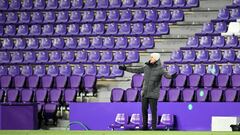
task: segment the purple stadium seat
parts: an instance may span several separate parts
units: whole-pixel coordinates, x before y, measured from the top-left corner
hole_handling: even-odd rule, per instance
[[[83,1],[81,0],[73,0],[71,3],[71,8],[74,9],[81,9],[83,6]]]
[[[30,17],[32,18],[31,21],[31,22],[36,23],[42,23],[43,21],[44,16],[43,15],[41,12],[33,12],[32,16]]]
[[[55,78],[56,84],[56,88],[58,89],[55,89],[59,91],[60,90],[64,90],[67,84],[67,76],[63,75],[57,75]]]
[[[40,40],[40,44],[39,48],[42,49],[50,49],[52,45],[52,42],[50,38],[41,38]]]
[[[14,45],[14,43],[13,39],[9,38],[4,38],[2,44],[2,49],[12,49]]]
[[[123,126],[125,130],[128,129],[126,130],[131,130],[136,129],[134,130],[141,128],[142,122],[142,118],[141,120],[140,114],[136,113],[138,114],[134,113],[133,113],[130,118],[130,121],[126,122],[128,123],[125,122],[124,126]]]
[[[234,89],[239,88],[240,88],[240,84],[238,80],[240,79],[240,75],[238,74],[233,74],[231,77],[231,84]]]
[[[101,49],[103,45],[103,38],[101,37],[93,37],[91,43],[91,47],[89,48],[96,49]]]
[[[176,51],[173,51],[170,58],[170,61],[177,62],[181,62],[183,58],[183,52],[180,50]]]
[[[23,54],[20,52],[13,52],[11,55],[11,63],[22,63],[23,59]]]
[[[222,54],[220,50],[214,50],[210,51],[209,55],[210,53],[209,60],[211,62],[218,62],[222,60]]]
[[[174,65],[170,65],[167,67],[167,71],[169,72],[169,74],[179,73],[179,69],[178,65],[172,64]]]
[[[148,6],[146,7],[153,8],[158,8],[160,4],[160,1],[158,0],[149,0],[148,2]]]
[[[15,46],[14,47],[15,49],[25,49],[26,46],[26,40],[22,38],[18,38],[15,40]],[[12,42],[10,41],[10,42]],[[11,43],[10,44],[11,44]]]
[[[91,92],[95,93],[97,89],[96,88],[96,83],[97,79],[96,81],[96,76],[90,75],[85,75],[83,79],[84,91],[86,93]]]
[[[100,62],[109,63],[111,63],[113,59],[113,55],[112,51],[104,51],[103,53],[102,51],[101,58]]]
[[[113,102],[122,102],[124,93],[124,90],[121,88],[113,88],[111,92],[111,94],[110,101]]]
[[[238,46],[239,43],[238,38],[239,37],[233,36],[228,36],[226,39],[226,43],[225,48],[232,48]]]
[[[142,42],[141,48],[144,49],[149,49],[153,48],[155,44],[154,43],[154,38],[152,37],[143,37],[145,38],[141,39],[141,44]]]
[[[117,65],[113,65],[111,71],[111,75],[109,76],[114,77],[119,77],[123,76],[123,71],[119,69],[119,66]]]
[[[198,7],[199,5],[199,0],[187,0],[186,7]]]
[[[7,14],[7,18],[6,22],[11,23],[17,23],[18,19],[18,17],[17,13],[12,12],[8,12]]]
[[[121,13],[120,20],[118,21],[123,22],[127,22],[131,21],[133,16],[131,10],[123,10]]]
[[[162,116],[158,118],[157,130],[158,129],[163,129],[168,130],[173,129],[175,123],[174,122],[174,115],[172,114],[162,114]]]
[[[34,75],[41,76],[45,75],[46,74],[46,70],[44,65],[37,65],[36,67],[35,65],[34,71]]]
[[[119,11],[117,10],[110,10],[108,16],[107,21],[112,22],[119,21],[120,15]]]
[[[215,80],[215,76],[211,74],[205,74],[204,76],[203,74],[202,80],[203,78],[203,83],[204,89],[207,89],[212,88],[213,85]]]
[[[139,35],[143,33],[144,28],[143,23],[134,23],[132,27],[132,29],[131,34],[134,35]]]
[[[84,49],[89,48],[90,44],[90,39],[87,37],[81,37],[80,39],[79,37],[78,44],[77,48],[79,48],[83,49],[84,47]]]
[[[141,22],[144,21],[146,16],[144,11],[142,10],[137,10],[133,13],[134,17],[133,15],[133,21],[137,22]]]
[[[173,10],[171,14],[171,21],[175,22],[179,21],[183,21],[184,19],[184,12],[183,11],[178,9],[179,10]]]
[[[35,52],[33,52],[27,51],[29,52],[25,52],[24,55],[24,63],[35,63],[36,61],[36,56]]]
[[[223,33],[227,32],[227,24],[224,22],[217,22],[215,25],[214,33]]]
[[[89,1],[85,1],[84,8],[88,9],[92,9],[95,8],[97,2],[95,1],[97,0],[87,0]]]
[[[161,92],[162,89],[165,90],[169,89],[170,88],[172,83],[172,79],[167,79],[164,75],[161,80],[161,86],[162,88],[160,91]]]
[[[45,0],[36,0],[34,3],[34,9],[44,9],[46,5]]]
[[[70,0],[60,0],[59,7],[59,9],[69,9],[71,5],[70,6],[71,2]]]
[[[59,49],[65,48],[64,47],[64,39],[61,37],[56,37],[58,38],[53,38],[52,41],[52,48]]]
[[[28,35],[29,31],[29,29],[27,25],[20,25],[18,26],[17,35],[21,36],[26,35]]]
[[[82,22],[93,22],[94,18],[94,12],[92,11],[84,11],[82,14]]]
[[[137,0],[135,4],[136,4],[135,7],[139,8],[143,8],[147,6],[148,2],[147,0]]]
[[[234,64],[232,67],[232,73],[235,74],[240,74],[240,65],[238,64]]]
[[[38,103],[38,112],[41,112],[43,109],[43,103],[44,105],[47,99],[47,97],[48,91],[44,89],[39,89],[35,91],[35,98],[34,98],[36,103]]]
[[[109,4],[109,1],[107,0],[98,0],[97,4],[97,8],[104,9],[104,8],[108,8]]]
[[[69,16],[69,22],[75,22],[76,23],[81,21],[81,13],[78,11],[74,11],[70,12],[70,16],[69,14],[70,18]],[[75,0],[75,1],[76,1],[77,0]],[[82,0],[80,0],[80,1],[81,1]]]
[[[194,70],[194,74],[197,74],[202,76],[206,73],[206,69],[205,65],[201,64],[196,64]]]
[[[196,57],[196,61],[203,62],[207,62],[209,58],[209,54],[208,51],[204,50],[199,50]]]
[[[82,80],[82,79],[81,75],[71,75],[69,78],[70,89],[69,87],[67,90],[69,89],[74,90],[78,92],[80,92],[80,88],[79,90]]]
[[[30,75],[29,77],[28,75],[26,82],[27,88],[31,89],[32,90],[36,90],[38,87],[40,78],[38,77],[40,76],[34,75]]]
[[[53,81],[53,77],[49,75],[45,75],[41,77],[41,86],[42,88],[47,90],[52,87]]]
[[[221,74],[232,75],[233,70],[231,65],[222,65],[221,68],[220,72]]]
[[[4,34],[8,36],[12,36],[16,34],[16,26],[14,25],[8,25],[6,26],[5,27],[5,33]]]
[[[56,23],[57,22],[67,22],[69,18],[68,16],[68,12],[66,11],[60,11],[62,12],[58,12],[57,17]]]
[[[207,73],[209,74],[218,75],[220,71],[219,66],[215,64],[211,65],[207,65]]]
[[[225,38],[222,36],[214,36],[213,39],[212,44],[212,48],[220,48],[224,46],[225,44]]]
[[[57,65],[52,65],[48,66],[47,74],[51,76],[57,76],[59,73],[59,69]]]
[[[222,9],[220,9],[218,13],[217,19],[215,20],[223,21],[224,20],[228,20],[230,16],[230,13],[228,9],[224,8]]]
[[[198,74],[192,74],[188,76],[188,83],[189,87],[195,89],[193,88],[198,88],[198,87],[200,84],[201,76]]]
[[[124,128],[124,124],[125,126],[128,122],[128,116],[126,114],[122,113],[117,113],[115,119],[114,123],[113,123],[108,127],[112,129],[112,130],[119,129],[123,129]]]
[[[180,73],[188,76],[192,74],[193,72],[192,66],[188,64],[183,64],[185,65],[182,65],[180,72]]]
[[[58,0],[48,0],[47,2],[46,9],[57,9],[58,7]]]
[[[74,53],[73,51],[64,51],[62,55],[62,61],[65,62],[73,62],[74,60],[74,56],[75,58]]]
[[[56,18],[56,17],[55,13],[50,11],[51,12],[46,12],[44,15],[44,22],[49,22],[47,23],[54,22],[55,22]]]
[[[79,51],[76,53],[76,57],[75,62],[81,62],[82,63],[87,62],[88,58],[88,55],[86,51]]]
[[[73,75],[83,76],[85,73],[84,67],[81,65],[76,65],[73,67],[72,74]]]
[[[225,101],[226,102],[232,102],[236,101],[238,97],[237,96],[238,92],[237,94],[238,91],[234,89],[228,89],[226,90],[225,90],[223,94]]]
[[[38,51],[37,58],[36,62],[39,63],[47,63],[49,61],[49,57],[47,52],[43,51],[40,51],[39,53]]]
[[[87,65],[85,68],[85,75],[89,75],[96,76],[97,72],[97,67],[94,65]]]
[[[126,60],[126,53],[123,51],[116,51],[114,54],[114,58],[113,62],[120,63],[124,63]]]
[[[118,37],[116,41],[116,43],[115,48],[118,49],[126,49],[128,45],[128,41],[127,37]]]
[[[186,1],[184,0],[174,0],[173,3],[174,1],[173,6],[173,7],[182,8],[184,8],[186,3]]]
[[[168,90],[168,101],[171,102],[178,102],[180,99],[180,92],[182,92],[178,89],[177,89],[172,88]]]
[[[60,75],[69,76],[71,75],[72,69],[71,71],[71,66],[69,65],[61,65],[59,69],[59,71]]]
[[[129,51],[127,55],[127,57],[126,62],[129,63],[135,63],[139,62],[139,58],[140,60],[139,56],[140,58],[138,51]]]
[[[154,35],[156,31],[156,27],[155,23],[146,23],[144,29],[144,33],[142,34],[149,35]]]
[[[204,89],[200,89],[196,91],[196,94],[197,102],[206,102],[208,100],[208,96],[209,90]]]
[[[110,74],[110,66],[108,65],[100,65],[98,69],[97,77],[99,78],[104,77],[104,78],[108,78]]]
[[[146,13],[146,20],[144,21],[154,21],[152,22],[157,21],[158,17],[158,14],[156,10],[148,10]]]
[[[116,23],[109,23],[111,24],[107,24],[107,26],[105,34],[109,35],[113,35],[118,33],[118,27]]]
[[[230,20],[235,20],[240,18],[240,12],[239,8],[233,8],[235,9],[230,9],[232,10],[230,14]]]
[[[109,1],[109,7],[107,8],[120,8],[122,3],[121,4],[121,0],[113,0]]]
[[[22,23],[29,23],[31,19],[30,15],[31,16],[29,12],[21,12],[19,17],[19,21],[17,22]]]
[[[38,49],[39,47],[39,40],[36,38],[31,38],[26,41],[27,45],[27,49]]]
[[[41,26],[39,25],[33,25],[30,27],[30,31],[29,35],[41,35]]]
[[[69,49],[75,49],[76,48],[78,43],[77,44],[77,39],[73,37],[68,37],[66,40],[65,47]]]
[[[14,89],[9,89],[8,91],[7,89],[6,96],[6,102],[11,102],[9,103],[14,102],[18,102],[19,96],[19,91]]]
[[[164,102],[166,99],[167,91],[163,89],[160,89],[160,95],[158,99],[158,102]]]
[[[21,94],[21,97],[20,98],[22,103],[28,103],[33,101],[33,90],[25,89],[24,88],[21,92],[20,96]]]
[[[92,34],[96,35],[100,35],[104,34],[104,24],[94,24],[92,30]]]
[[[103,40],[103,48],[106,49],[113,49],[115,45],[115,42],[113,37],[105,37]]]
[[[0,77],[4,75],[7,75],[8,73],[7,67],[5,66],[0,66]],[[0,84],[0,86],[1,86],[1,85]]]
[[[188,88],[187,88],[183,90],[182,93],[183,102],[191,102],[195,100],[194,97],[194,93],[195,93],[194,89]]]
[[[211,102],[220,102],[222,99],[223,94],[223,90],[219,89],[212,89],[210,92],[210,98]]]
[[[124,24],[120,24],[118,35],[126,35],[130,34],[131,30],[131,25],[128,23],[122,23]]]
[[[0,75],[1,89],[4,90],[10,89],[9,88],[11,84],[12,76],[8,75],[2,75],[1,77]]]
[[[138,90],[137,89],[129,88],[125,90],[124,94],[123,101],[128,102],[136,102],[138,99],[137,100],[138,96]]]
[[[9,5],[7,0],[2,0],[0,4],[0,10],[7,10],[9,6]]]
[[[43,25],[42,31],[42,35],[53,35],[54,31],[54,29],[53,25],[49,24],[45,24],[47,25]]]
[[[96,11],[95,19],[94,22],[102,22],[106,21],[107,17],[107,15],[106,11],[98,10],[100,11]]]
[[[196,56],[196,52],[193,50],[186,50],[185,52],[184,50],[183,57],[183,61],[186,62],[191,62],[195,61]]]
[[[131,88],[135,89],[140,90],[142,89],[143,81],[144,78],[143,78],[142,74],[135,74],[132,76],[131,87]]]
[[[128,49],[139,49],[141,45],[141,41],[139,37],[130,37],[130,38],[128,42]]]
[[[175,78],[175,82],[174,82],[177,89],[183,89],[185,87],[187,80],[187,75],[181,74],[180,74]]]
[[[232,50],[224,50],[223,55],[223,57],[222,61],[227,62],[234,62],[235,60],[235,51],[231,49]]]
[[[156,34],[162,35],[169,34],[170,30],[168,23],[159,23],[157,27]]]
[[[15,76],[20,74],[20,67],[17,65],[12,66],[8,67],[8,75]]]
[[[50,54],[50,58],[49,62],[54,62],[52,63],[57,62],[61,62],[62,59],[61,52],[57,51],[54,51],[50,52],[49,56]]]
[[[53,34],[58,35],[65,35],[67,32],[67,28],[65,24],[59,24],[55,26],[55,33]]]
[[[21,70],[21,74],[25,76],[29,76],[33,74],[33,71],[32,66],[27,65],[23,65],[25,66],[22,66]]]
[[[98,51],[91,51],[90,53],[89,51],[88,58],[88,62],[94,63],[98,63],[100,61],[101,57],[100,52]]]
[[[225,74],[219,74],[216,78],[216,85],[217,85],[219,89],[226,89],[228,87],[229,81],[229,75]]]
[[[92,33],[92,29],[93,29],[91,24],[82,24],[80,30],[80,35],[90,35]]]
[[[205,34],[204,35],[213,33],[214,31],[214,24],[211,22],[206,22],[205,24],[204,22],[202,29],[201,30],[201,34]]]
[[[158,16],[158,21],[162,22],[166,22],[170,21],[171,16],[171,12],[168,10],[160,10],[159,14],[158,12],[159,18]]]
[[[73,89],[67,89],[64,91],[64,95],[63,99],[65,103],[65,106],[70,106],[68,105],[72,102],[76,102],[77,96],[77,91]]]
[[[5,23],[6,19],[6,14],[4,13],[0,13],[0,23]],[[21,15],[20,13],[20,19],[21,17],[22,13]],[[24,12],[23,11],[23,13],[24,13]]]

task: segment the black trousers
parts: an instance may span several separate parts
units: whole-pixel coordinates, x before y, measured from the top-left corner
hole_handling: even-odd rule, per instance
[[[158,100],[157,99],[149,98],[142,97],[142,109],[143,125],[143,129],[147,129],[148,127],[148,107],[150,103],[150,107],[152,115],[152,129],[156,129],[157,119],[157,104]]]

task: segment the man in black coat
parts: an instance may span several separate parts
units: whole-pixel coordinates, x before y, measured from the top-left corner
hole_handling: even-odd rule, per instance
[[[159,53],[152,53],[149,61],[145,63],[145,66],[138,68],[131,68],[123,66],[119,66],[119,69],[127,71],[133,73],[144,73],[144,79],[142,91],[142,108],[143,126],[142,130],[147,130],[148,128],[148,123],[147,125],[148,117],[148,106],[150,103],[150,106],[152,114],[152,129],[154,130],[156,129],[157,119],[157,104],[160,92],[160,88],[162,75],[169,79],[176,77],[176,73],[173,75],[169,75],[163,67],[161,66],[160,55]]]

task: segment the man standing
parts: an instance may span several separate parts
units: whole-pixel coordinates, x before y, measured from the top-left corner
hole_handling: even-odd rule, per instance
[[[138,68],[131,68],[123,66],[119,66],[120,71],[121,70],[124,70],[133,73],[144,73],[144,79],[142,91],[142,108],[143,126],[142,130],[147,130],[148,128],[148,122],[147,124],[148,118],[148,106],[150,103],[150,106],[152,114],[152,130],[154,130],[156,129],[157,119],[157,104],[159,96],[160,91],[161,79],[163,74],[166,78],[171,79],[172,77],[176,77],[176,73],[173,75],[169,75],[164,69],[161,65],[160,56],[160,54],[158,53],[152,53],[150,58],[148,62],[145,63],[145,66]]]

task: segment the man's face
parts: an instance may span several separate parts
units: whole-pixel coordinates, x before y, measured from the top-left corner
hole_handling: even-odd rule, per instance
[[[149,60],[151,64],[153,64],[157,61],[152,57],[150,57],[150,60]]]

